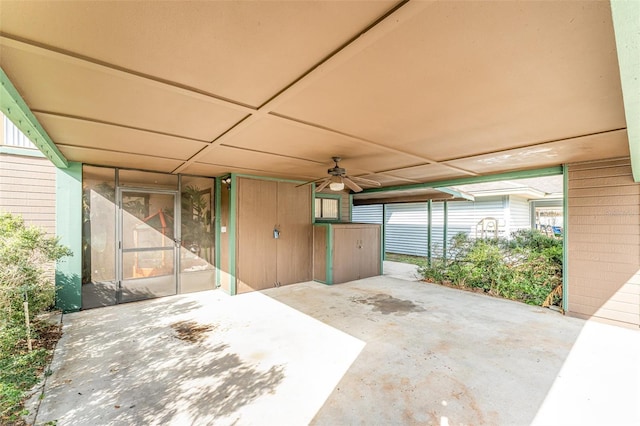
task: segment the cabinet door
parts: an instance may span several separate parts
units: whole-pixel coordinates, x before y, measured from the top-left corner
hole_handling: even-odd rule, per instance
[[[237,182],[238,187],[237,262],[236,269],[238,281],[237,292],[241,293],[268,288],[272,288],[277,280],[276,271],[276,244],[278,240],[274,239],[273,230],[277,222],[277,182],[243,178],[239,178]]]
[[[281,230],[277,244],[277,281],[282,285],[310,281],[312,277],[312,250],[313,232],[311,216],[311,186],[298,187],[294,184],[285,182],[278,182],[277,205],[277,223]]]
[[[380,275],[381,249],[380,242],[381,244],[380,228],[376,227],[367,227],[359,229],[360,236],[359,253],[360,260],[359,267],[359,278],[365,278]]]
[[[359,247],[360,233],[360,229],[348,227],[334,227],[333,231],[333,283],[342,283],[358,279],[360,273],[361,251]]]

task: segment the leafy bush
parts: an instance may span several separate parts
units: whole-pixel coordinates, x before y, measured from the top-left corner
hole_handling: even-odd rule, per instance
[[[52,262],[72,254],[69,249],[60,245],[57,238],[49,237],[42,229],[26,226],[22,218],[8,213],[0,213],[0,319],[7,323],[20,324],[24,322],[23,301],[26,294],[31,318],[49,308],[54,302],[55,285],[52,279],[47,277],[45,267]]]
[[[37,383],[39,374],[47,361],[52,343],[51,338],[43,339],[44,334],[50,335],[56,327],[33,319],[53,305],[55,293],[55,283],[46,273],[46,266],[63,257],[71,254],[70,250],[60,245],[56,238],[48,237],[43,230],[33,227],[27,227],[21,217],[0,212],[0,424],[12,424],[19,421],[20,415],[24,414],[22,403],[24,392]],[[34,349],[27,351],[25,322],[23,304],[25,297],[29,304],[29,312]]]
[[[535,230],[521,230],[512,234],[512,239],[471,239],[464,233],[458,234],[452,238],[449,249],[431,262],[420,267],[419,272],[426,281],[453,285],[471,289],[477,289],[489,294],[535,305],[541,305],[549,293],[562,282],[562,241],[545,235]]]

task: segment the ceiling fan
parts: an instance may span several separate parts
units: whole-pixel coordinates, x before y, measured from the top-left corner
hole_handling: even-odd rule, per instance
[[[342,159],[339,157],[331,157],[335,164],[335,166],[327,170],[329,176],[304,183],[297,186],[302,186],[314,183],[318,184],[316,191],[321,191],[328,186],[333,191],[340,191],[344,189],[345,185],[354,192],[360,192],[364,189],[359,184],[366,186],[381,186],[379,182],[358,177],[354,177],[346,175],[346,169],[339,167],[338,163]]]

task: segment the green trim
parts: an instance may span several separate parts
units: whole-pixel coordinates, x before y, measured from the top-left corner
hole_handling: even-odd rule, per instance
[[[284,182],[301,184],[306,183],[305,181],[297,180],[282,178],[266,177],[257,175],[243,174],[233,174],[232,172],[231,176],[242,178],[258,179],[260,180],[273,181]]]
[[[352,222],[353,220],[353,195],[351,192],[349,195],[349,222]]]
[[[437,187],[439,188],[434,188],[441,192],[449,194],[455,197],[456,198],[461,198],[470,201],[475,201],[475,197],[473,195],[460,192],[450,188],[446,187]]]
[[[216,288],[221,287],[221,270],[220,272],[221,264],[221,190],[222,186],[221,182],[222,178],[214,178],[215,192],[214,197],[215,203],[214,210],[215,218],[214,222],[215,242],[214,240],[215,248],[215,284]]]
[[[445,200],[443,203],[443,259],[445,260],[447,259],[448,231],[448,204]]]
[[[326,239],[327,243],[325,247],[325,256],[326,260],[325,265],[325,280],[321,280],[314,277],[314,281],[329,285],[333,284],[333,241],[333,228],[331,223],[317,223],[313,226],[323,228],[326,235]]]
[[[432,263],[432,200],[428,200],[427,205],[428,222],[427,237],[427,250],[428,266],[431,267]]]
[[[381,226],[380,228],[381,247],[380,254],[380,265],[379,274],[382,275],[384,274],[384,263],[386,255],[385,247],[383,243],[385,238],[384,233]]]
[[[326,284],[333,285],[333,228],[330,224],[326,224],[327,230],[327,249],[326,253],[327,257],[326,266]]]
[[[314,187],[314,200],[313,205],[314,213],[313,211],[314,219],[314,223],[332,222],[333,223],[337,222],[341,222],[342,218],[342,205],[341,207],[342,199],[342,195],[338,194],[334,194],[322,193],[315,192],[315,184]],[[338,208],[337,206],[338,218],[315,218],[315,198],[334,199],[338,200]]]
[[[29,140],[55,165],[59,168],[67,168],[70,164],[51,139],[25,102],[2,68],[0,66],[0,109]]]
[[[74,255],[62,259],[56,265],[55,277],[56,285],[56,307],[64,312],[72,312],[80,310],[82,306],[81,284],[82,268],[82,164],[71,162],[66,169],[56,168],[56,235],[60,238],[60,243],[70,248]]]
[[[564,165],[563,168],[563,254],[562,277],[563,281],[562,304],[563,309],[566,313],[568,310],[568,299],[569,295],[568,290],[568,246],[569,238],[568,233],[569,229],[568,224],[569,224],[568,205],[568,192],[569,174],[568,165]]]
[[[311,221],[312,225],[316,223],[315,213],[315,209],[316,189],[316,185],[314,182],[311,186],[312,203],[311,208]]]
[[[383,255],[382,261],[386,260],[386,221],[387,223],[386,216],[386,212],[387,204],[383,204],[382,207],[382,222],[381,227],[382,233],[381,248]]]
[[[407,185],[365,189],[363,193],[381,192],[403,190],[425,188],[430,188],[439,189],[443,187],[476,183],[491,182],[505,180],[550,176],[562,174],[562,165],[556,167],[552,167],[540,169],[511,172],[481,176],[468,177],[450,180],[437,181],[418,184],[413,184]]]
[[[229,287],[229,295],[237,295],[236,247],[237,243],[237,196],[238,190],[237,188],[238,184],[237,175],[231,174],[230,206],[229,227],[228,231],[229,235],[229,274],[230,278]]]
[[[637,73],[640,68],[640,1],[631,1],[611,0],[611,8],[621,83],[627,128],[627,132],[634,182],[640,182],[640,80]]]
[[[0,145],[0,154],[4,154],[13,155],[33,157],[46,158],[46,156],[40,151],[36,149],[17,147],[6,145]]]

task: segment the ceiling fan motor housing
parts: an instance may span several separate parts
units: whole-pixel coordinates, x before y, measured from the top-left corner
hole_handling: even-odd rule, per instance
[[[328,174],[332,175],[333,176],[341,176],[345,174],[346,174],[346,169],[339,167],[334,167],[327,170]]]

